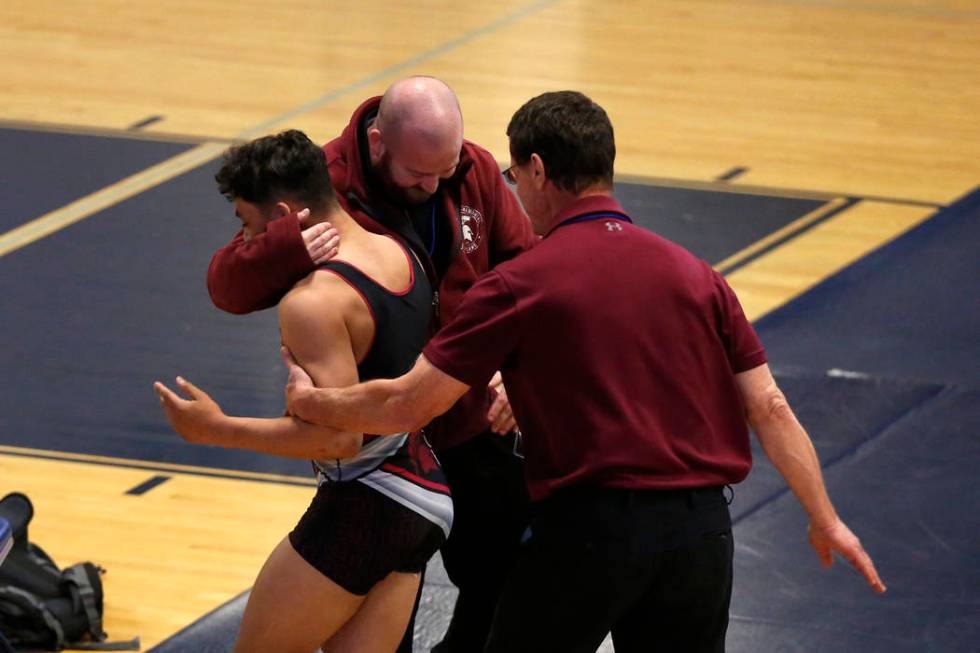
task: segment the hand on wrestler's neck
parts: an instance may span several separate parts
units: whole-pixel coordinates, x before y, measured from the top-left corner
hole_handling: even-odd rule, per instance
[[[317,211],[310,209],[310,215],[300,221],[300,225],[304,229],[323,222],[329,222],[342,238],[349,239],[358,235],[365,230],[345,211],[337,204],[325,210]],[[304,207],[290,206],[291,211],[300,212]]]

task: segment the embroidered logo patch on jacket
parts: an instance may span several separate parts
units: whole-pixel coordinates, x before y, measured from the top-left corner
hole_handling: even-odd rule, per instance
[[[478,250],[481,244],[483,232],[482,225],[483,221],[483,217],[480,211],[469,206],[463,205],[460,210],[460,217],[462,238],[461,247],[465,253],[470,254]]]

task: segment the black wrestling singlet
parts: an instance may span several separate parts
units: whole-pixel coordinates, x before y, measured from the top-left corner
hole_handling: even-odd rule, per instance
[[[433,453],[420,432],[386,436],[364,435],[363,445],[358,454],[348,459],[314,461],[319,483],[357,481],[400,503],[441,527],[448,537],[452,521],[452,505],[445,479]],[[340,277],[359,293],[371,312],[375,326],[375,335],[368,353],[358,365],[359,378],[361,382],[379,378],[395,378],[411,370],[428,338],[433,290],[417,258],[402,246],[411,268],[411,278],[407,288],[393,293],[352,265],[341,261],[331,261],[318,267]]]

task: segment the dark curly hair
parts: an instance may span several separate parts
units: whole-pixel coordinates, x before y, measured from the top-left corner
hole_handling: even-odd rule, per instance
[[[574,90],[545,93],[533,98],[518,109],[509,122],[506,133],[510,140],[510,153],[516,163],[525,164],[534,152],[542,159],[548,179],[562,189],[576,194],[596,184],[612,189],[615,145],[612,125],[605,111],[587,96]]]
[[[277,134],[263,137],[241,145],[234,146],[225,152],[223,165],[215,176],[220,192],[231,201],[237,198],[260,205],[264,205],[286,199],[291,200],[316,212],[324,211],[336,203],[336,197],[330,182],[324,151],[299,130],[288,130]]]

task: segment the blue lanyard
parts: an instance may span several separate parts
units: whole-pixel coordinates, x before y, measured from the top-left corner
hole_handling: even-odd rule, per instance
[[[633,222],[630,217],[623,213],[599,212],[593,212],[574,217],[557,224],[551,231],[553,231],[561,227],[576,223],[592,221],[604,219],[612,219],[622,221],[629,223]]]

